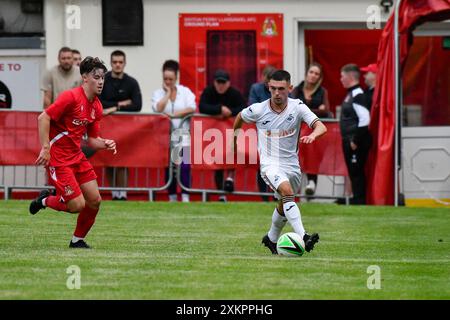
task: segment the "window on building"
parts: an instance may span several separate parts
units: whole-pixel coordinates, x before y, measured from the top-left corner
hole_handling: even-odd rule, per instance
[[[2,0],[0,3],[0,49],[25,49],[42,48],[43,44],[44,29],[43,16],[43,0],[23,0],[19,1],[15,0]]]

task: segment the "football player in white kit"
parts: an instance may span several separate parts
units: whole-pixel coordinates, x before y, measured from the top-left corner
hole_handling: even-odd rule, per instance
[[[273,254],[277,254],[276,244],[283,228],[288,220],[295,232],[301,236],[304,241],[306,251],[310,252],[319,239],[319,235],[315,233],[310,235],[306,233],[302,223],[300,211],[295,201],[294,195],[300,191],[301,183],[301,173],[298,156],[298,146],[301,124],[302,120],[313,130],[311,134],[300,138],[300,143],[311,143],[327,132],[326,127],[308,107],[300,99],[292,99],[287,96],[292,89],[289,72],[282,70],[277,70],[271,77],[268,85],[271,93],[271,98],[261,103],[256,103],[246,108],[237,115],[234,125],[234,151],[236,152],[237,135],[244,122],[249,123],[256,123],[258,134],[258,150],[260,157],[261,176],[264,180],[274,191],[279,202],[272,215],[272,224],[268,233],[262,238],[262,243],[270,249]]]

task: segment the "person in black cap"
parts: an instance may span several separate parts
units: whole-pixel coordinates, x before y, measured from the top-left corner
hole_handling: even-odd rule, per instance
[[[364,93],[367,101],[367,106],[370,112],[373,100],[373,95],[376,83],[377,65],[378,64],[369,64],[368,66],[361,68],[360,67],[360,71],[364,73],[365,84],[367,85],[367,88]]]
[[[199,107],[200,114],[201,113],[217,116],[224,119],[237,115],[246,105],[245,99],[239,90],[236,89],[231,86],[230,77],[227,71],[219,69],[215,72],[213,84],[205,88],[200,98]],[[227,178],[224,183],[224,170],[216,170],[215,175],[215,180],[217,188],[230,192],[234,191],[234,185],[233,172],[227,172]],[[226,201],[226,197],[221,195],[220,200],[222,201]]]

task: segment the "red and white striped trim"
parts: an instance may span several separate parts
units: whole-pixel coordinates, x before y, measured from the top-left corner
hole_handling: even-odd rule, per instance
[[[63,131],[65,132],[62,132],[55,136],[50,142],[50,146],[52,146],[52,144],[53,144],[58,140],[62,138],[64,136],[65,136],[69,134],[68,131]]]

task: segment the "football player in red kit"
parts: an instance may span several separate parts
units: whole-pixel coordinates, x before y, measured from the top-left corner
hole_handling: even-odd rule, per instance
[[[69,245],[72,248],[89,248],[84,239],[95,221],[96,216],[99,210],[101,199],[94,169],[81,150],[80,146],[83,135],[87,132],[89,144],[96,149],[106,149],[116,153],[116,145],[115,141],[99,137],[99,123],[103,111],[101,103],[97,96],[102,92],[104,81],[104,75],[107,69],[100,59],[87,56],[80,64],[80,71],[83,81],[82,86],[62,92],[57,100],[38,116],[39,139],[42,147],[35,164],[46,166],[49,182],[56,188],[56,195],[51,195],[49,190],[43,190],[37,198],[30,203],[29,212],[34,215],[40,210],[48,207],[58,211],[62,211],[79,214],[75,231]]]

